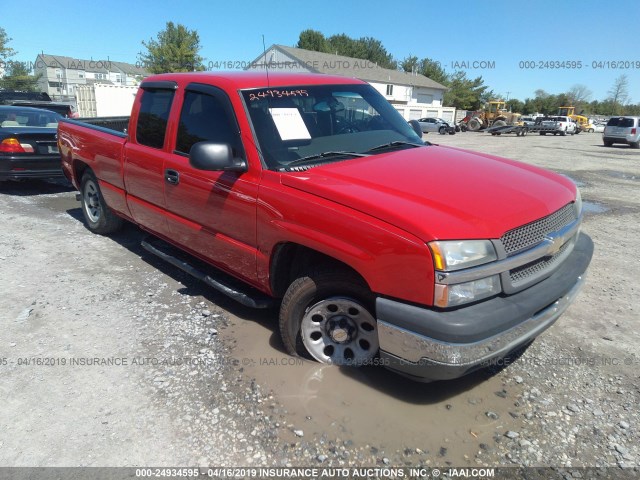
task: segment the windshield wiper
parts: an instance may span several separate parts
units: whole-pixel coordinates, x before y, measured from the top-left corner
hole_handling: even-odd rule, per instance
[[[366,151],[368,152],[372,152],[385,149],[387,148],[391,148],[399,146],[407,146],[420,147],[430,145],[429,143],[419,144],[403,141],[393,141],[388,143],[376,146]]]
[[[368,157],[369,155],[362,153],[358,153],[346,151],[329,151],[307,156],[293,161],[287,164],[284,168],[288,168],[292,166],[299,165],[313,160],[331,157],[338,156]]]

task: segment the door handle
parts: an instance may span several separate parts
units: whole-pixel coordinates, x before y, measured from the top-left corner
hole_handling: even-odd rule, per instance
[[[164,173],[165,181],[170,184],[175,185],[179,184],[179,177],[180,175],[178,171],[171,169],[166,169]]]

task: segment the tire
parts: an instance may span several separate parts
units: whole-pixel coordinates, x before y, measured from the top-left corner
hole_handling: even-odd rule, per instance
[[[594,129],[592,128],[590,129],[588,129],[588,133],[594,133]]]
[[[636,149],[640,148],[640,142],[632,142],[629,144],[631,148]]]
[[[605,147],[611,147],[613,144],[613,142],[605,140],[604,139],[603,143]]]
[[[441,135],[445,135],[447,132],[447,128],[443,126],[441,126],[440,128],[439,126],[438,133]]]
[[[565,130],[564,130],[560,132],[559,131],[560,136],[566,136],[567,132],[566,128]]]
[[[470,119],[467,124],[467,129],[470,131],[475,131],[473,132],[480,130],[482,126],[482,124],[479,119],[475,118]]]
[[[492,127],[502,127],[507,125],[506,121],[502,120],[496,120],[492,125]]]
[[[545,136],[546,134],[546,132],[540,132],[541,137],[542,136]]]
[[[81,181],[81,200],[82,212],[88,229],[95,233],[102,234],[108,234],[113,233],[122,228],[124,220],[117,216],[106,204],[103,197],[97,180],[94,174],[91,170],[87,170],[84,174]]]
[[[370,290],[357,275],[346,270],[325,268],[316,270],[301,276],[291,283],[282,301],[279,320],[279,326],[281,337],[287,352],[292,355],[315,359],[320,363],[358,366],[370,363],[377,355],[379,347],[376,321],[374,313],[374,297]]]

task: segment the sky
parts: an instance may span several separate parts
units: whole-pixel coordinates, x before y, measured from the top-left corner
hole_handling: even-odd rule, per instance
[[[440,1],[324,0],[311,3],[300,0],[242,1],[197,0],[180,2],[163,0],[148,1],[114,0],[99,2],[93,0],[58,2],[32,1],[8,2],[4,0],[0,16],[0,25],[13,40],[8,45],[18,52],[14,60],[34,62],[38,52],[84,59],[136,62],[143,47],[141,43],[155,37],[169,20],[199,32],[205,66],[215,70],[216,64],[229,61],[239,65],[253,60],[263,51],[262,34],[267,47],[272,44],[295,46],[300,32],[309,28],[321,31],[326,36],[343,33],[355,38],[369,36],[380,40],[389,53],[399,60],[411,55],[428,57],[440,62],[447,72],[463,69],[471,79],[480,76],[499,97],[524,100],[539,89],[555,94],[565,92],[578,83],[584,85],[592,92],[591,100],[605,100],[616,78],[623,74],[627,76],[630,102],[640,104],[640,56],[639,39],[640,3],[636,0],[581,0],[576,2],[497,0],[445,2]]]

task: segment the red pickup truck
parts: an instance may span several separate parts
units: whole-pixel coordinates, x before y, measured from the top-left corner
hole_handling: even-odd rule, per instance
[[[247,72],[166,74],[149,77],[141,84],[128,125],[116,131],[103,119],[96,125],[66,119],[59,125],[59,145],[65,174],[78,189],[87,228],[102,235],[116,231],[126,219],[152,234],[142,246],[244,304],[256,307],[280,306],[279,329],[287,352],[336,365],[382,365],[421,381],[455,378],[492,363],[527,345],[558,318],[579,292],[594,248],[590,238],[580,231],[582,208],[580,194],[571,179],[507,159],[424,143],[415,124],[408,124],[372,86],[355,79],[322,75]]]

